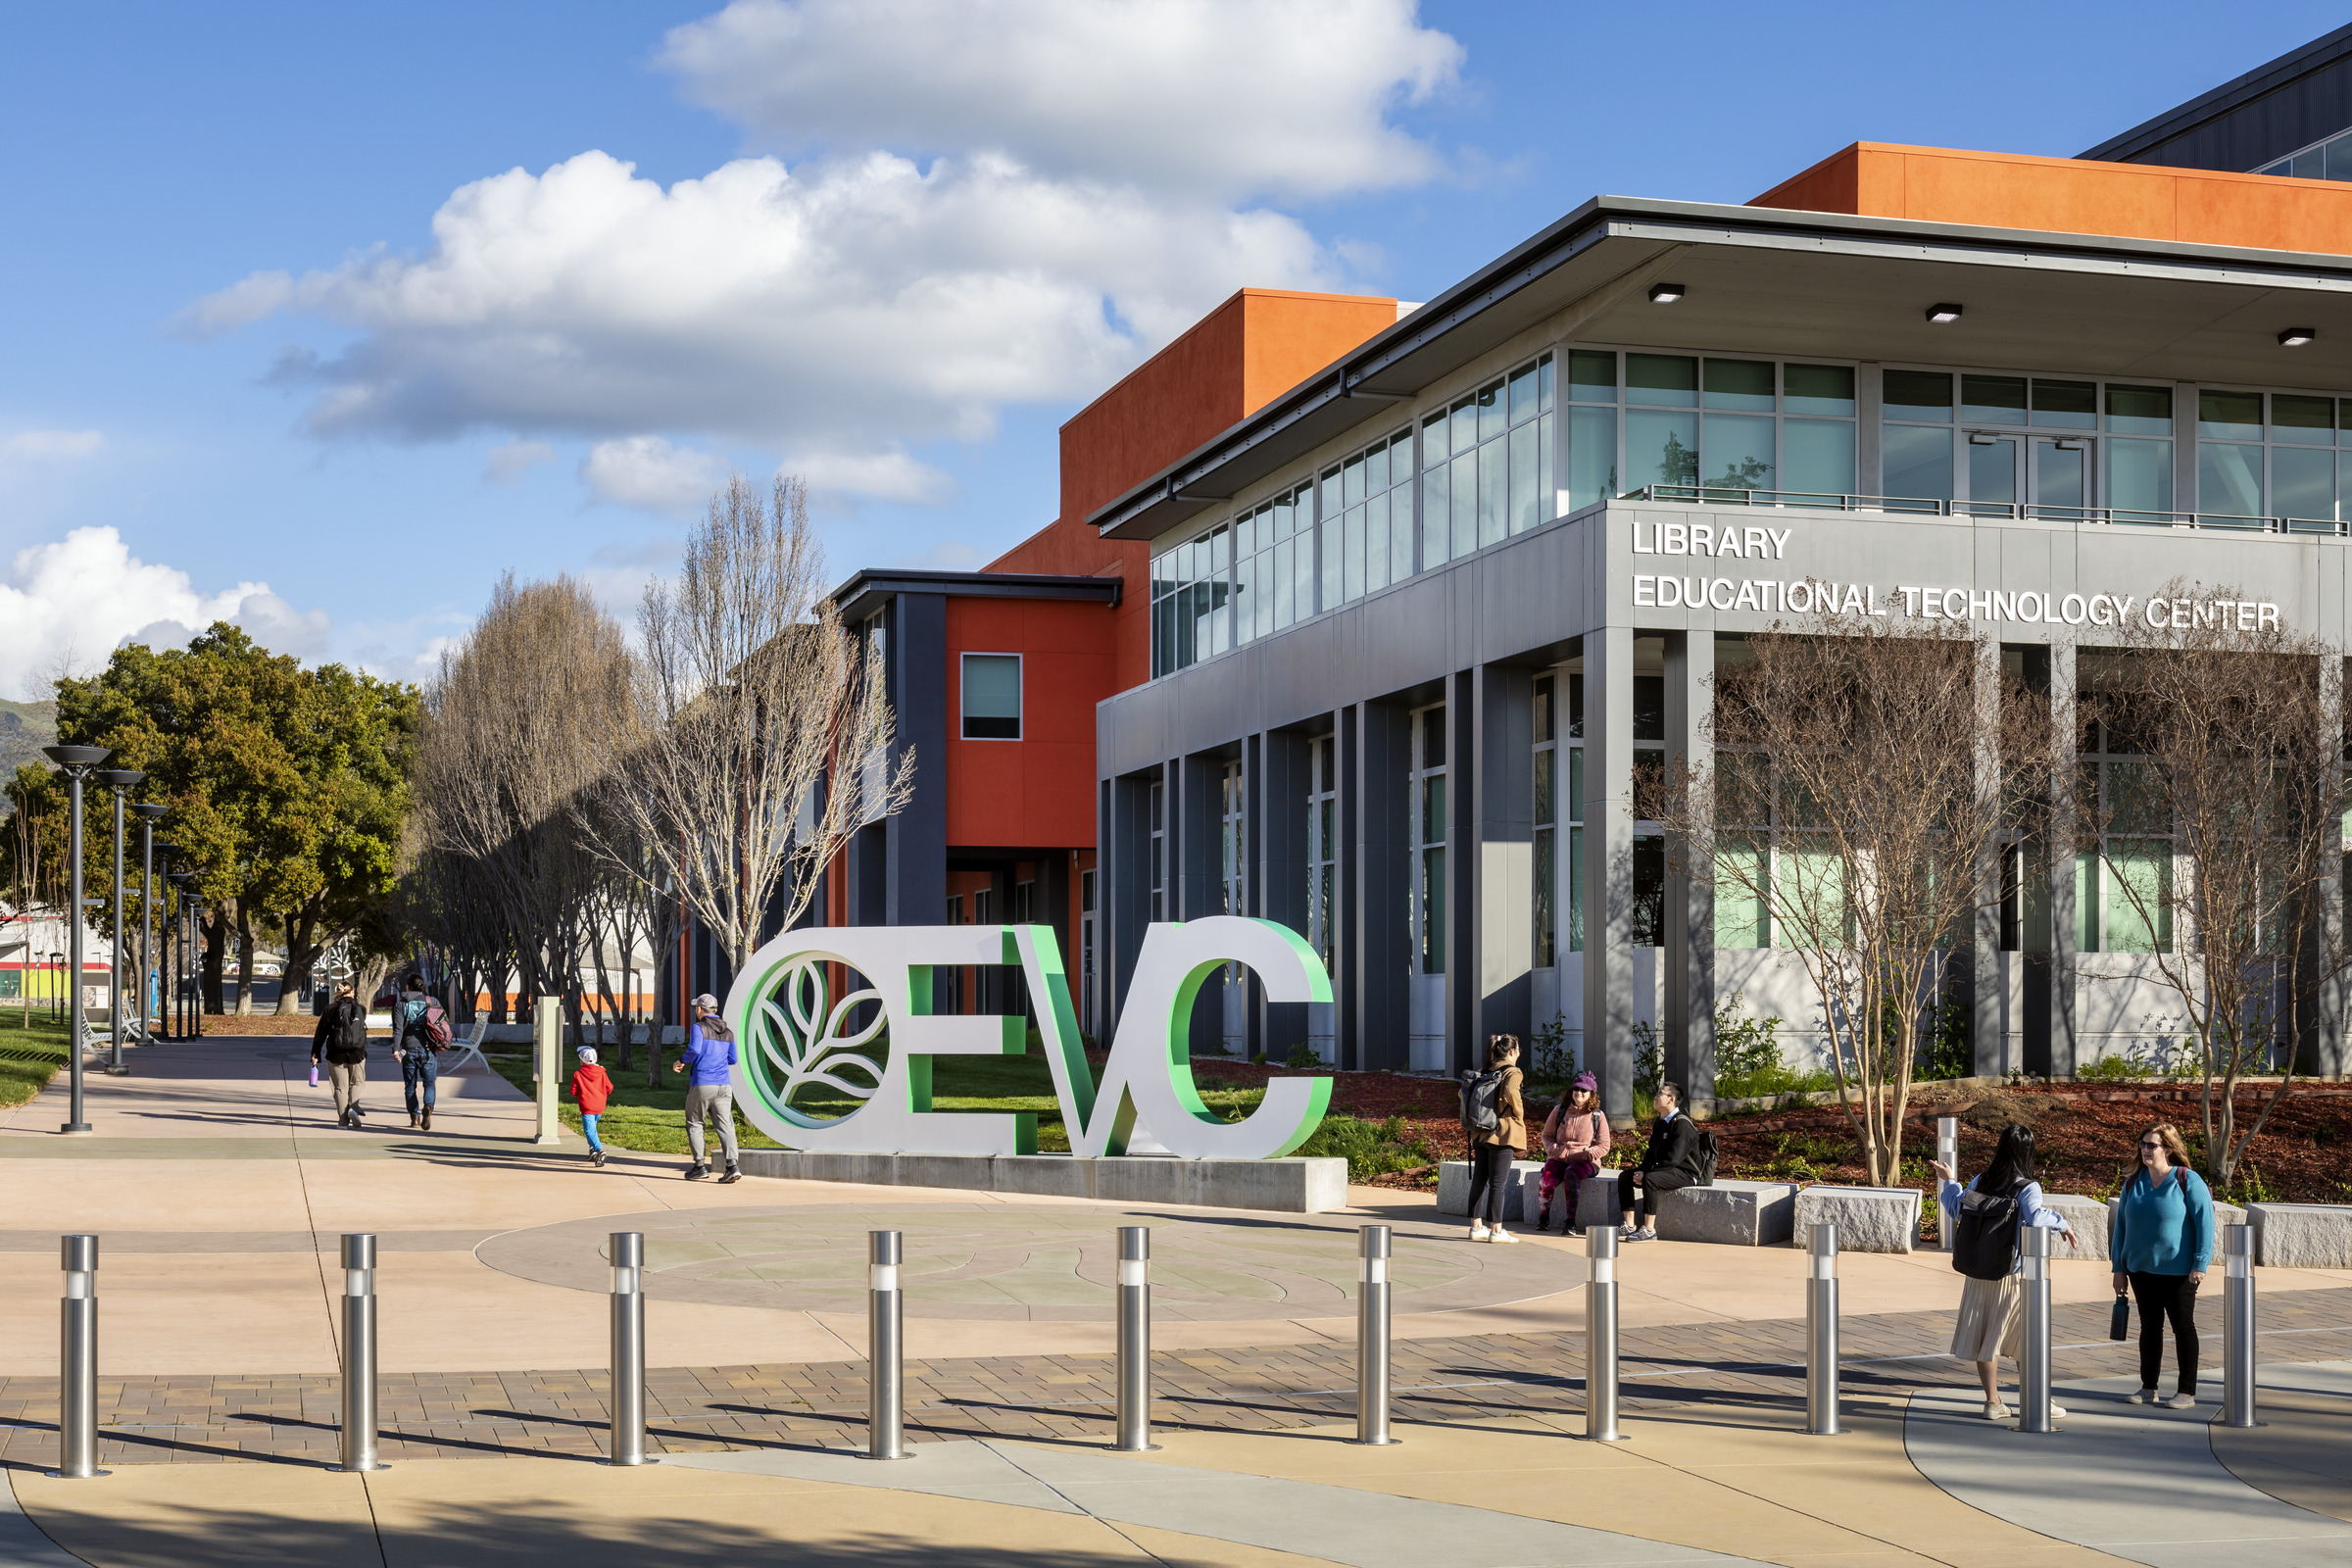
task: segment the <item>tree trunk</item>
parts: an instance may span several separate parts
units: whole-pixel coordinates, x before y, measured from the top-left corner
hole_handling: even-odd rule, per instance
[[[253,973],[255,961],[255,948],[249,902],[242,897],[235,901],[238,944],[234,1013],[239,1016],[249,1016],[253,1010]]]

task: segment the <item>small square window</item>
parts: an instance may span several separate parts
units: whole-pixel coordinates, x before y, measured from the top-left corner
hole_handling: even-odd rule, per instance
[[[1018,655],[963,654],[961,660],[961,736],[966,739],[1017,740],[1021,738],[1021,659]]]

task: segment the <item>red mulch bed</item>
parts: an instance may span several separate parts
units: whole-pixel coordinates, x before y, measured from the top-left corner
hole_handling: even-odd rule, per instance
[[[1906,1122],[1905,1156],[1917,1162],[1907,1181],[1927,1188],[1937,1115],[1960,1114],[1962,1178],[1984,1164],[2007,1119],[2034,1126],[2043,1184],[2051,1192],[2110,1197],[2133,1163],[2137,1134],[2152,1121],[2174,1121],[2194,1147],[2204,1127],[2196,1084],[2137,1086],[2065,1084],[1965,1092],[1932,1084],[1916,1087]],[[2352,1084],[2295,1084],[2247,1152],[2247,1164],[2231,1199],[2352,1203]],[[1849,1122],[1835,1107],[1733,1117],[1708,1123],[1719,1142],[1719,1174],[1735,1178],[1861,1183],[1867,1178]],[[1335,1072],[1332,1110],[1372,1121],[1399,1114],[1441,1159],[1463,1157],[1457,1090],[1450,1081],[1388,1073]],[[1287,1073],[1283,1069],[1195,1058],[1195,1072],[1203,1081],[1254,1085]],[[2241,1088],[2236,1099],[2240,1134],[2260,1114],[2275,1086]],[[1638,1159],[1645,1140],[1642,1130],[1618,1132],[1611,1164]],[[1435,1173],[1377,1176],[1372,1185],[1412,1189],[1433,1186]],[[1550,1102],[1530,1101],[1530,1114],[1543,1114]]]

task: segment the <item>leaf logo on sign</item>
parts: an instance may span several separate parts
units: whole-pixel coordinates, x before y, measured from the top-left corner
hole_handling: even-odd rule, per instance
[[[788,1103],[803,1087],[818,1084],[859,1101],[870,1099],[882,1085],[884,1064],[859,1050],[883,1035],[889,1020],[880,991],[868,988],[855,991],[829,1005],[828,963],[812,956],[786,965],[767,994],[760,999],[753,1054],[776,1101]],[[844,1025],[860,1006],[871,1004],[871,1021],[845,1034]],[[863,1083],[843,1075],[862,1073]]]

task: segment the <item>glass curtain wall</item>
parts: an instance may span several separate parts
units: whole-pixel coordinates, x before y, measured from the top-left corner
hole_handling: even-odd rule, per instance
[[[2173,951],[2171,900],[2175,851],[2169,812],[2143,760],[2132,753],[2129,740],[2104,723],[2090,724],[2080,760],[2084,789],[2090,793],[2086,814],[2098,831],[2099,849],[2078,854],[2076,895],[2077,943],[2080,953],[2144,954]]]
[[[2091,508],[2112,508],[2115,521],[2170,521],[2173,508],[2173,389],[2168,386],[1891,368],[1883,374],[1881,493],[1894,502],[1920,501],[1922,511],[1952,510],[1966,514],[2074,515]]]
[[[1336,739],[1326,734],[1310,742],[1307,813],[1308,941],[1323,962],[1327,973],[1336,973],[1336,878],[1338,852]]]
[[[2278,518],[2331,523],[2352,516],[2352,463],[2337,454],[2337,445],[2352,446],[2352,401],[2317,395],[2202,389],[2198,393],[2198,511],[2202,517]]]
[[[1423,419],[1421,427],[1423,567],[1461,558],[1551,518],[1555,510],[1551,472],[1553,379],[1553,357],[1546,355]]]
[[[1626,351],[1579,350],[1571,353],[1568,511],[1655,484],[1698,490],[1690,499],[1738,505],[1770,491],[1773,500],[1837,502],[1856,489],[1855,371],[1854,367]]]
[[[1557,949],[1557,828],[1559,816],[1559,749],[1555,704],[1556,677],[1546,674],[1534,678],[1532,702],[1533,733],[1532,761],[1532,967],[1540,969],[1555,965]]]
[[[1443,704],[1415,710],[1412,721],[1411,838],[1414,871],[1410,913],[1416,957],[1415,972],[1429,977],[1445,974],[1446,946],[1446,859],[1447,828],[1446,710]]]
[[[1159,922],[1168,920],[1167,880],[1168,863],[1164,783],[1156,778],[1149,786],[1150,862],[1150,920]]]

